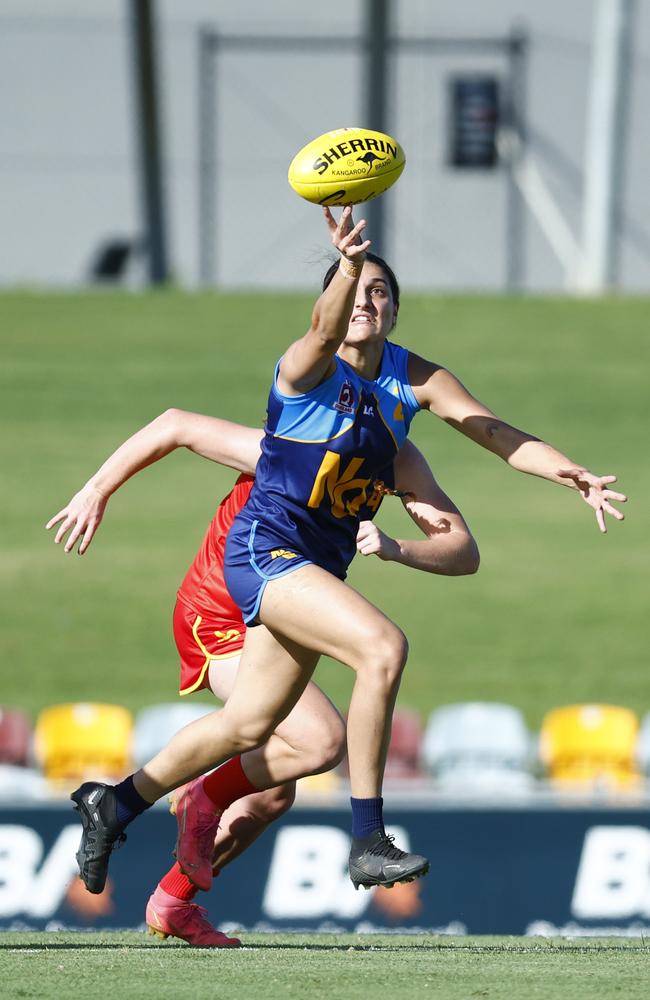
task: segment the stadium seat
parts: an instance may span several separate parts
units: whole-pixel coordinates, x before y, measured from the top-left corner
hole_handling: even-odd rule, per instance
[[[642,718],[638,736],[636,756],[637,764],[641,772],[648,778],[650,778],[650,712],[646,712]]]
[[[567,787],[601,789],[633,789],[639,786],[640,778],[636,757],[639,722],[637,715],[629,709],[617,706],[596,704],[581,704],[554,708],[543,719],[540,735],[539,754],[551,782]]]
[[[19,710],[0,706],[0,763],[17,766],[27,766],[30,757],[32,730],[31,724],[27,716]]]
[[[337,792],[340,788],[341,783],[341,779],[334,769],[320,774],[306,776],[297,781],[297,797],[300,801],[303,798],[319,797],[327,796]]]
[[[423,728],[419,712],[406,708],[396,708],[393,714],[390,743],[388,749],[384,776],[387,781],[405,779],[421,779],[426,776],[421,765]],[[337,773],[344,778],[349,778],[349,767],[347,754],[337,769]]]
[[[22,801],[37,802],[49,797],[50,789],[46,780],[42,774],[34,769],[28,767],[9,764],[0,764],[0,802],[6,805]]]
[[[428,771],[434,776],[437,788],[442,791],[476,795],[499,793],[526,793],[534,787],[534,779],[530,769],[531,755],[531,740],[521,712],[512,705],[486,702],[468,702],[443,706],[433,711],[428,719],[423,740],[423,758]]]
[[[131,737],[133,722],[132,714],[122,706],[98,703],[71,703],[51,706],[43,710],[37,718],[34,735],[34,748],[35,756],[45,775],[52,782],[69,782],[89,778],[114,780],[122,777],[129,772],[131,763]]]
[[[393,716],[391,734],[386,763],[385,776],[387,780],[424,777],[421,762],[423,731],[421,717],[419,711],[403,708],[396,708]]]
[[[136,714],[132,737],[132,755],[136,767],[140,767],[160,751],[177,731],[195,720],[215,711],[216,705],[179,701],[168,703],[159,703],[142,709]]]

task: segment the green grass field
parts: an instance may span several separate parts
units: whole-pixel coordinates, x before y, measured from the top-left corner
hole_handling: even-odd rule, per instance
[[[448,366],[500,416],[548,440],[596,472],[618,474],[620,487],[630,495],[626,521],[601,538],[589,511],[571,492],[516,473],[436,419],[421,414],[412,433],[444,486],[465,513],[482,549],[482,570],[470,579],[435,578],[371,559],[355,563],[350,580],[389,613],[410,636],[411,655],[400,698],[424,714],[440,703],[471,699],[503,700],[521,706],[533,728],[550,706],[577,701],[607,701],[648,711],[648,492],[647,430],[650,347],[647,300],[584,301],[474,297],[442,298],[406,295],[395,340]],[[68,700],[114,700],[132,708],[176,697],[177,665],[170,624],[175,591],[218,501],[232,482],[232,474],[186,453],[175,454],[130,482],[112,499],[101,531],[84,559],[57,550],[43,526],[124,437],[172,404],[261,426],[274,360],[308,324],[312,297],[256,294],[15,294],[0,295],[2,459],[0,604],[3,677],[0,701],[36,712],[47,704]],[[339,705],[347,704],[351,674],[337,664],[323,663],[317,676]],[[407,534],[413,528],[397,501],[386,501],[379,523],[392,534]]]
[[[244,950],[200,951],[183,945],[157,944],[142,935],[130,933],[100,934],[45,934],[7,933],[0,940],[0,972],[3,982],[2,997],[103,1000],[108,992],[130,998],[173,997],[182,1000],[216,996],[250,1000],[290,997],[318,1000],[363,1000],[368,997],[395,997],[399,1000],[468,1000],[485,997],[495,1000],[643,1000],[647,997],[648,944],[642,941],[602,939],[579,942],[533,939],[331,935],[251,935]]]

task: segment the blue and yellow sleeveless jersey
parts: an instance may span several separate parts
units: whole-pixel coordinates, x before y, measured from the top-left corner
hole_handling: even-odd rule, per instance
[[[378,480],[393,486],[392,462],[397,451],[407,437],[411,419],[420,408],[407,377],[408,350],[387,341],[384,348],[378,379],[367,381],[337,355],[335,372],[321,384],[301,396],[284,396],[277,388],[277,367],[270,395],[262,451],[249,501],[234,521],[227,543],[225,569],[228,588],[248,620],[241,589],[229,568],[248,559],[261,579],[271,579],[311,561],[343,579],[356,550],[356,536],[359,520],[373,518],[382,499],[374,484]],[[247,600],[249,621],[252,606],[259,606],[259,598],[253,605]]]

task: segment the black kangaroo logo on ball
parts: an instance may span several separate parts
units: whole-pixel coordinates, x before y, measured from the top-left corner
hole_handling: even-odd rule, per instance
[[[386,159],[386,157],[380,157],[373,152],[369,151],[362,156],[358,156],[356,159],[361,162],[367,165],[369,174],[375,161],[382,161]]]

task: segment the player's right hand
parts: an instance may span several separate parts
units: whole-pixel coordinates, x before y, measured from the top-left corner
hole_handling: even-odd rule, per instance
[[[333,245],[342,255],[351,259],[358,257],[363,261],[363,255],[372,243],[369,239],[363,240],[362,234],[367,225],[366,220],[362,218],[355,226],[352,214],[352,206],[345,206],[337,222],[328,206],[323,206],[323,212]]]
[[[78,554],[82,556],[89,546],[102,519],[109,498],[103,494],[95,487],[87,483],[78,493],[74,495],[67,505],[49,520],[46,526],[46,530],[50,530],[54,525],[60,524],[54,539],[55,544],[60,544],[68,534],[64,547],[65,554],[71,552],[79,541]]]

